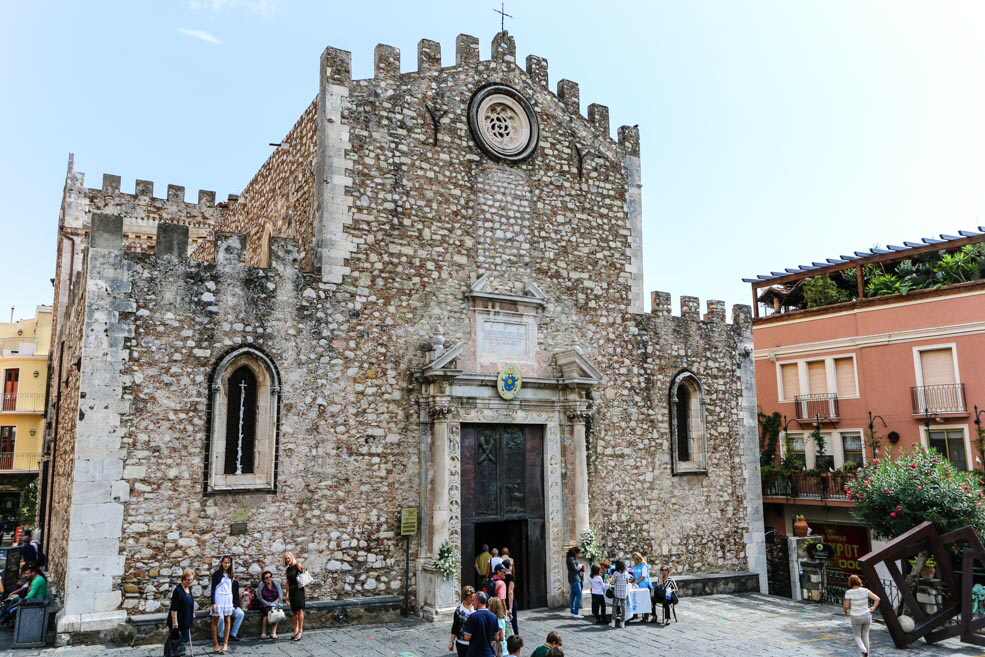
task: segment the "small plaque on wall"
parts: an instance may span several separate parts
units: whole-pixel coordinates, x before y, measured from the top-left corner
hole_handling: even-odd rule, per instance
[[[247,532],[247,523],[243,522],[233,522],[230,527],[230,535],[245,535]]]
[[[418,516],[418,509],[415,507],[406,507],[401,509],[400,528],[400,532],[401,536],[412,536],[417,534]]]
[[[231,512],[231,518],[232,522],[237,523],[244,523],[248,521],[249,513],[248,509],[233,509]]]

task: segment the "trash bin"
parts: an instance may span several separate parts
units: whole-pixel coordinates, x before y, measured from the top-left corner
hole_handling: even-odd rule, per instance
[[[47,630],[48,616],[48,600],[41,601],[25,601],[20,604],[15,624],[12,648],[40,648],[45,647],[45,638]]]

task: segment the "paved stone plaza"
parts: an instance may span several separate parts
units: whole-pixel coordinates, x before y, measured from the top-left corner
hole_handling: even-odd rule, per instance
[[[558,610],[539,610],[521,614],[521,635],[530,639],[522,654],[528,656],[551,629],[562,632],[566,657],[665,657],[691,655],[706,657],[766,656],[801,657],[816,656],[857,657],[846,619],[832,606],[807,605],[758,594],[688,598],[678,608],[679,622],[668,627],[633,624],[619,630],[594,626],[588,621],[573,621]],[[248,640],[231,646],[230,655],[292,657],[447,657],[448,624],[429,624],[417,620],[389,626],[364,626],[307,632],[302,642]],[[8,633],[0,639],[0,657],[27,657],[43,654],[47,657],[158,657],[163,651],[159,645],[130,648],[74,647],[44,650],[10,650]],[[871,637],[872,656],[891,654],[909,657],[939,656],[966,657],[985,654],[977,648],[950,641],[932,647],[922,642],[906,652],[894,649],[884,626],[874,625]],[[209,645],[196,645],[195,655],[212,654]]]

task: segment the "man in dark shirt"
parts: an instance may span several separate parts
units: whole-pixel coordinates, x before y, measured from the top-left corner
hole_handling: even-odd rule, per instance
[[[496,657],[492,645],[492,641],[502,641],[502,632],[499,628],[498,617],[487,609],[488,596],[482,592],[478,592],[475,597],[475,609],[468,617],[463,628],[465,640],[469,642],[467,657]]]

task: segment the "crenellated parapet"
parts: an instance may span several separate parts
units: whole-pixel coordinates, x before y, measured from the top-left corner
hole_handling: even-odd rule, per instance
[[[241,267],[245,269],[263,269],[276,268],[285,264],[297,267],[299,250],[296,240],[285,238],[272,238],[263,244],[265,266],[255,267],[246,265],[248,238],[246,234],[220,231],[207,238],[211,245],[212,263],[222,267]],[[189,254],[190,232],[188,225],[160,221],[156,226],[153,257],[175,261],[190,261]],[[125,226],[123,217],[96,212],[92,217],[89,245],[92,249],[130,252],[125,243]]]
[[[427,39],[420,40],[417,49],[417,69],[412,71],[401,72],[401,51],[392,45],[378,44],[373,51],[373,80],[383,84],[391,84],[405,77],[437,74],[452,68],[498,67],[510,74],[525,74],[536,87],[549,90],[548,59],[534,55],[527,55],[524,68],[517,63],[515,38],[504,30],[494,36],[490,45],[489,60],[481,60],[480,39],[468,34],[457,35],[455,43],[455,64],[444,68],[441,59],[441,43]],[[578,117],[599,134],[611,140],[608,112],[606,105],[593,103],[588,106],[586,115],[581,112],[579,86],[577,82],[561,78],[552,94],[571,115]],[[352,79],[351,52],[329,47],[322,54],[322,78],[331,84],[349,88],[353,82],[365,82]],[[622,126],[615,142],[631,150],[633,155],[638,155],[639,132],[636,127]]]
[[[663,320],[682,320],[692,322],[702,322],[714,324],[727,324],[727,319],[725,302],[718,300],[707,300],[705,312],[702,317],[700,301],[698,297],[684,295],[680,297],[680,315],[673,316],[672,299],[670,293],[661,291],[652,291],[651,296],[651,316]],[[752,325],[751,308],[747,305],[737,304],[732,306],[732,325],[745,329],[750,330]]]

